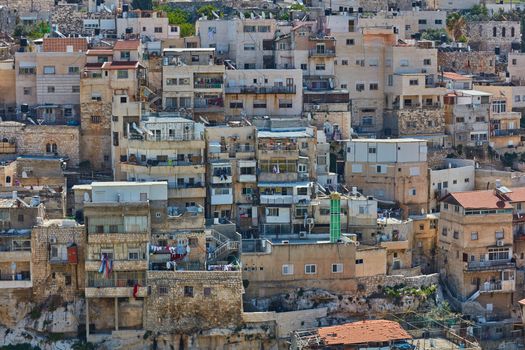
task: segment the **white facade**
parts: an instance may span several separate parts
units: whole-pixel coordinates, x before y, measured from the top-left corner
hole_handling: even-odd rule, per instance
[[[346,159],[348,162],[391,163],[401,163],[424,162],[427,160],[427,144],[425,140],[411,139],[358,139],[347,142]]]
[[[464,159],[445,159],[439,168],[429,170],[429,195],[430,199],[429,208],[430,212],[435,212],[438,207],[437,201],[447,193],[469,191],[474,190],[475,184],[475,161]]]
[[[91,184],[92,194],[92,198],[91,202],[96,203],[119,202],[144,202],[148,200],[167,200],[167,182],[143,182],[139,183],[135,182],[94,182]]]

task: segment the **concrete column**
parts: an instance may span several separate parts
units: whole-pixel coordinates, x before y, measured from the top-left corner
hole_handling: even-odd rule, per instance
[[[89,338],[89,322],[90,324],[89,315],[89,298],[86,298],[86,337]]]
[[[443,106],[444,104],[444,97],[445,96],[441,95],[439,97],[439,102],[440,106]]]
[[[119,322],[118,307],[118,299],[116,296],[114,300],[115,302],[115,330],[117,331],[119,330],[118,326]]]
[[[423,97],[422,95],[418,95],[418,100],[419,106],[423,106]]]
[[[399,97],[399,109],[403,109],[404,107],[404,97],[405,96],[401,95]]]

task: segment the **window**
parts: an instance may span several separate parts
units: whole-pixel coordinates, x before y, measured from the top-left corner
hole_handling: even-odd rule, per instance
[[[279,99],[279,108],[292,108],[292,100],[288,99]]]
[[[117,79],[128,79],[128,71],[126,70],[118,70],[117,73]]]
[[[388,86],[393,86],[393,75],[388,75]]]
[[[500,260],[506,260],[510,259],[510,252],[509,248],[489,248],[489,261]]]
[[[426,25],[427,24],[427,20],[425,19],[419,19],[418,22],[418,24],[422,25]]]
[[[369,90],[373,91],[378,90],[378,83],[370,83],[369,88]]]
[[[99,116],[91,116],[91,123],[96,124],[100,123],[101,121],[101,117]]]
[[[36,69],[33,67],[20,67],[19,70],[19,75],[31,75],[36,74]]]
[[[341,63],[343,65],[348,65],[348,60],[342,60]]]
[[[244,32],[254,32],[256,31],[256,27],[254,26],[249,25],[245,25],[243,29]]]
[[[178,32],[178,27],[176,26],[171,26],[170,28],[171,32]]]
[[[44,66],[43,70],[43,74],[46,75],[54,75],[55,73],[55,66]]]
[[[22,214],[18,214],[18,222],[24,222],[24,215]]]
[[[167,79],[166,80],[166,85],[170,86],[175,85],[177,85],[177,78],[169,78]]]
[[[492,102],[492,112],[495,113],[502,113],[506,112],[506,101],[504,100],[497,100]]]
[[[232,110],[233,109],[243,108],[243,102],[241,101],[231,101],[229,106]]]
[[[307,64],[302,64],[300,65],[301,69],[302,70],[307,70]]]
[[[154,29],[154,33],[162,33],[163,31],[162,27],[155,27]]]
[[[504,26],[501,31],[502,37],[505,37],[506,35],[506,29]]]
[[[80,86],[72,86],[72,93],[80,93]]]
[[[120,54],[121,61],[122,60],[129,60],[130,58],[130,52],[128,51],[122,51]]]
[[[443,228],[442,230],[442,234],[443,236],[447,236],[448,235],[448,231],[447,228]]]
[[[329,216],[330,214],[330,209],[328,208],[320,208],[319,211],[320,215],[323,216]]]
[[[377,58],[371,58],[369,61],[369,66],[374,67],[378,66],[379,63]]]
[[[478,232],[471,232],[471,240],[478,240]]]
[[[514,37],[515,35],[515,28],[513,27],[511,27],[511,37]]]
[[[191,286],[184,286],[184,296],[187,297],[193,297],[193,287]]]
[[[346,45],[350,46],[355,45],[355,40],[353,39],[346,39]]]
[[[244,44],[244,51],[255,51],[255,44]]]
[[[360,92],[365,90],[365,84],[363,83],[357,83],[356,86],[356,91]]]
[[[436,25],[441,25],[442,24],[442,20],[441,19],[437,19],[434,21]]]
[[[211,297],[212,295],[212,288],[208,287],[204,287],[203,289],[203,293],[204,297]]]
[[[356,265],[361,264],[365,263],[364,262],[364,260],[362,259],[356,259],[355,262]]]
[[[140,250],[138,249],[129,249],[128,252],[128,260],[139,260],[140,258]]]
[[[79,74],[80,70],[81,69],[77,66],[73,67],[68,67],[68,74],[73,75]]]
[[[265,216],[272,216],[274,217],[279,216],[279,208],[267,208],[267,215]]]
[[[294,265],[292,264],[285,264],[283,265],[282,266],[282,275],[293,275],[294,271]]]
[[[504,239],[504,232],[500,231],[496,231],[498,232],[495,232],[495,238],[498,240]]]
[[[343,264],[341,263],[335,263],[337,264],[332,264],[332,273],[342,273],[343,271]]]
[[[48,86],[47,88],[47,92],[50,93],[55,93],[55,87],[53,86]]]
[[[270,26],[258,26],[258,32],[270,32]]]
[[[376,147],[369,147],[368,149],[368,153],[371,154],[375,154],[376,152]]]
[[[492,33],[493,37],[495,37],[497,36],[497,28],[495,27],[493,27],[493,35]]]
[[[358,60],[357,59],[355,63],[357,66],[361,66],[364,67],[365,63],[365,60],[363,59],[359,59]]]
[[[318,71],[324,71],[325,69],[325,64],[316,64],[315,69]]]
[[[417,189],[413,188],[409,190],[409,195],[414,196],[416,196],[417,192],[416,194],[416,190]]]
[[[387,172],[386,170],[387,170],[386,166],[382,165],[376,165],[376,173],[381,174],[383,174]]]
[[[410,79],[409,81],[409,85],[411,86],[415,86],[420,85],[417,83],[419,83],[417,79]]]
[[[168,295],[169,289],[167,286],[158,286],[158,294],[162,296],[167,295]]]
[[[305,264],[305,274],[316,274],[316,264]]]
[[[454,231],[453,234],[453,238],[455,239],[459,239],[459,232],[458,231]]]
[[[127,103],[127,97],[125,96],[121,96],[120,99],[120,103]]]
[[[26,95],[32,95],[32,89],[29,87],[24,87],[23,90],[23,94]]]
[[[299,207],[295,209],[295,217],[301,219],[307,217],[307,208],[303,207]]]
[[[400,62],[400,66],[403,67],[408,67],[409,65],[409,61],[406,59],[401,59]]]
[[[423,65],[430,66],[431,64],[431,59],[424,59],[423,61]]]

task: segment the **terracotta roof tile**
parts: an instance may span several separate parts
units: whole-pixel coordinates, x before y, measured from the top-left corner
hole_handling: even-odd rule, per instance
[[[111,49],[91,49],[86,52],[86,55],[91,56],[99,56],[106,55],[110,56],[113,55],[113,50]]]
[[[342,344],[343,345],[359,344],[373,342],[384,342],[410,339],[412,338],[397,322],[385,320],[369,320],[365,321],[356,322],[335,326],[319,328],[318,331],[319,335],[327,346]]]
[[[86,52],[88,48],[88,44],[86,38],[43,38],[43,52],[67,52],[67,48],[70,46],[74,47],[72,52]]]
[[[118,40],[115,44],[113,49],[116,50],[137,50],[139,46],[140,43],[139,40]]]
[[[507,197],[509,198],[510,202],[525,202],[525,187],[518,187],[514,188],[510,188],[512,192],[506,194]]]
[[[470,80],[471,78],[467,76],[452,72],[444,72],[443,75],[446,78],[452,80]]]
[[[110,70],[125,69],[135,69],[139,67],[140,65],[138,61],[114,61],[110,62],[105,62],[102,67],[102,69]]]
[[[506,202],[495,194],[494,190],[482,190],[484,191],[479,191],[457,192],[451,193],[444,197],[443,201],[450,203],[455,201],[461,206],[466,209],[510,209],[513,207],[507,202]]]

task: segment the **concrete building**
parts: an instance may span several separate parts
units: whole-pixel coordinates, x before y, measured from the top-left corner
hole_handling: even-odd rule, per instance
[[[439,216],[435,214],[427,214],[423,215],[411,216],[413,225],[412,254],[412,264],[415,266],[420,266],[422,273],[427,274],[437,271],[437,253],[438,224]]]
[[[159,41],[165,39],[174,39],[180,37],[179,27],[170,25],[168,18],[162,11],[156,11],[134,10],[135,11],[122,12],[116,19],[116,33],[118,38],[137,37],[147,42],[146,46],[149,45],[149,41]]]
[[[525,54],[517,51],[513,51],[508,53],[508,61],[507,70],[510,76],[510,79],[513,84],[521,86],[525,84],[525,70],[522,65],[525,65]]]
[[[404,215],[415,214],[420,214],[422,210],[427,210],[428,192],[428,178],[422,174],[426,174],[428,166],[427,161],[427,146],[426,141],[415,139],[402,139],[376,140],[356,139],[346,143],[345,181],[357,187],[361,193],[375,197],[380,201],[397,202],[404,210]]]
[[[127,141],[120,160],[121,180],[142,182],[159,181],[168,181],[168,214],[177,224],[179,229],[203,228],[204,224],[204,209],[206,193],[206,181],[205,177],[206,167],[204,163],[205,155],[204,125],[185,118],[180,117],[178,113],[162,113],[158,114],[144,114],[139,122],[127,124]]]
[[[457,48],[438,48],[438,67],[441,67],[445,71],[453,71],[460,72],[464,74],[478,74],[483,73],[496,74],[496,56],[494,51],[469,51],[465,48],[461,49]]]
[[[227,116],[270,116],[292,116],[296,117],[301,115],[303,108],[303,92],[301,88],[303,85],[303,78],[301,69],[274,69],[240,70],[231,70],[229,69],[225,71],[225,114]]]
[[[516,270],[515,263],[512,259],[513,253],[512,220],[512,206],[506,200],[506,195],[510,190],[504,187],[500,187],[492,190],[450,193],[442,199],[439,223],[439,252],[438,261],[441,274],[450,289],[461,303],[470,302],[477,302],[480,306],[476,311],[472,310],[472,315],[480,312],[487,318],[491,319],[508,316],[512,305],[512,295],[515,290],[515,276]]]
[[[5,121],[8,117],[12,117],[16,115],[16,89],[13,89],[13,86],[16,86],[16,77],[15,64],[14,60],[0,61],[0,88],[3,93],[0,99],[0,117]]]
[[[230,220],[235,223],[240,232],[245,237],[251,237],[259,225],[258,217],[257,161],[255,157],[256,128],[244,122],[231,122],[221,125],[206,127],[207,159],[208,169],[206,181],[208,185],[208,217],[215,221]]]
[[[196,118],[201,117],[211,120],[223,121],[224,109],[224,74],[225,68],[223,64],[218,64],[215,58],[215,48],[176,48],[170,49],[163,49],[162,86],[162,106],[165,111],[186,111]]]
[[[405,220],[401,220],[393,218],[383,217],[377,219],[377,231],[374,238],[376,240],[373,243],[377,244],[381,247],[386,249],[386,256],[387,274],[399,274],[403,270],[410,270],[412,266],[413,223],[411,219]]]
[[[48,124],[67,124],[78,125],[80,118],[80,74],[85,64],[85,53],[87,49],[87,40],[83,38],[44,38],[41,50],[30,52],[17,52],[15,56],[16,91],[16,103],[20,115],[30,117],[34,120]]]
[[[439,212],[439,200],[449,193],[471,191],[475,189],[475,161],[466,159],[456,159],[448,158],[440,162],[442,163],[429,169],[429,212]]]
[[[446,128],[447,134],[450,135],[450,139],[453,146],[470,146],[468,147],[488,145],[489,138],[490,93],[476,90],[455,90],[445,96],[445,104],[444,108]]]

